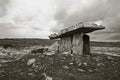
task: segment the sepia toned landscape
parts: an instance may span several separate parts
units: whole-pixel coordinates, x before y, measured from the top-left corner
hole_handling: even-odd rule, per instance
[[[59,45],[55,42],[59,40],[40,39],[0,39],[0,80],[119,80],[120,72],[120,42],[96,42],[92,41],[90,42],[91,50],[91,56],[89,55],[85,55],[81,56],[80,60],[75,60],[73,59],[73,55],[67,52],[60,53],[53,50]]]
[[[0,0],[0,80],[120,80],[120,0]]]

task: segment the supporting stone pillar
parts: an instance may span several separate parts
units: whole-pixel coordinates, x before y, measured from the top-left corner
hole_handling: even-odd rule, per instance
[[[60,54],[62,52],[71,52],[72,45],[71,40],[72,39],[71,36],[66,36],[68,37],[62,37],[59,43],[59,50]]]
[[[83,54],[87,55],[91,55],[90,52],[90,43],[89,36],[87,35],[83,35]]]
[[[75,34],[70,36],[64,37],[62,37],[59,43],[59,50],[60,54],[62,52],[69,52],[76,56],[77,57],[81,56],[82,55],[91,55],[90,52],[90,43],[89,36],[87,35],[83,35],[83,33],[77,33]]]
[[[83,54],[83,33],[77,33],[73,35],[72,46],[72,51],[74,55],[79,56]]]
[[[76,34],[65,37],[62,37],[59,43],[59,50],[60,54],[62,52],[70,52],[70,53],[79,57],[80,56],[83,54],[83,33],[76,33]]]

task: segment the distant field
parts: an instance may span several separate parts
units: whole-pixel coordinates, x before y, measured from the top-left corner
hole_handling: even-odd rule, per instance
[[[106,47],[120,47],[120,42],[99,42],[91,41],[90,45],[91,43],[91,46],[93,46]]]
[[[0,46],[7,47],[27,47],[37,45],[45,46],[53,44],[56,40],[44,39],[34,39],[30,38],[32,39],[27,38],[23,38],[19,39],[20,38],[16,39],[18,38],[14,39],[0,39]],[[97,42],[93,41],[95,42],[91,41],[90,45],[93,46],[106,47],[120,47],[120,42]]]
[[[27,47],[36,45],[40,45],[44,47],[44,46],[53,44],[55,41],[56,40],[42,39],[0,39],[0,46],[2,46],[6,48],[9,47],[16,47],[14,48]]]

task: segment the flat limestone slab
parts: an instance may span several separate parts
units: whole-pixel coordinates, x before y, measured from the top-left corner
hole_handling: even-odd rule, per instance
[[[95,23],[85,22],[81,22],[73,26],[66,28],[62,30],[57,34],[52,34],[48,37],[50,37],[50,39],[54,39],[63,37],[75,34],[76,33],[88,33],[98,30],[105,29],[105,27],[101,25],[93,24]]]

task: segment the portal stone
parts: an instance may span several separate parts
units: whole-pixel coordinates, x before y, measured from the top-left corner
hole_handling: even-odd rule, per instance
[[[62,37],[59,43],[59,52],[71,52],[72,45],[71,40],[71,36],[66,36],[68,37]]]
[[[79,55],[82,55],[83,51],[83,33],[78,33],[73,35],[72,46],[72,50],[73,54],[77,55],[75,54]]]
[[[60,38],[61,39],[59,43],[59,49],[58,49],[60,53],[63,52],[68,52],[72,53],[75,57],[81,58],[79,56],[83,55],[81,54],[90,55],[90,43],[89,36],[85,34],[98,30],[99,30],[105,29],[105,27],[101,25],[93,24],[95,23],[85,22],[81,22],[77,24],[70,27],[64,29],[59,32],[60,33],[54,34],[52,34],[48,37],[51,39],[56,39]]]
[[[83,35],[83,54],[88,55],[90,55],[90,43],[89,36],[87,35]]]

